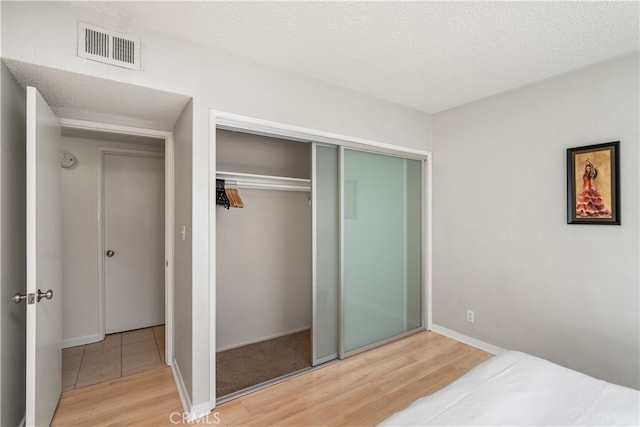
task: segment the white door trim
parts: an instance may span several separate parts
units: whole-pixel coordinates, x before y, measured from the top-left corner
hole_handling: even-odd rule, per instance
[[[174,286],[174,192],[175,185],[174,152],[174,142],[172,132],[132,127],[72,119],[63,119],[59,119],[61,127],[66,128],[102,132],[106,132],[157,138],[164,140],[165,174],[165,315],[165,362],[168,366],[173,364],[174,346],[174,308],[173,304]],[[102,171],[102,154],[100,154],[99,175],[100,184],[99,203],[99,216],[98,220],[99,228],[98,239],[99,257],[98,261],[99,299],[99,328],[104,337],[105,326],[103,308],[103,294],[102,277],[103,273],[102,260]],[[114,151],[118,150],[109,148],[108,150]]]
[[[423,277],[423,327],[429,331],[432,326],[432,214],[432,167],[433,161],[432,152],[394,145],[382,142],[272,121],[222,111],[210,110],[209,121],[209,183],[215,183],[216,175],[216,129],[237,130],[255,134],[308,142],[324,143],[348,148],[365,149],[383,154],[396,155],[424,161],[425,172],[423,176],[423,249],[425,249],[423,263],[426,270]],[[209,184],[209,202],[214,207],[209,210],[209,287],[210,291],[209,310],[210,362],[210,405],[212,409],[216,406],[215,374],[216,370],[216,220],[215,198],[216,186]]]
[[[433,193],[433,156],[430,152],[428,156],[424,161],[423,166],[423,240],[422,245],[423,251],[426,255],[423,260],[424,264],[423,285],[423,308],[423,324],[426,330],[431,330],[433,326],[433,300],[432,296],[433,282],[433,243],[432,239],[433,233],[433,227],[432,223],[433,213],[433,201],[432,197]]]
[[[261,119],[220,111],[210,110],[211,117],[215,122],[217,128],[233,130],[240,130],[250,133],[306,142],[315,142],[371,151],[392,155],[395,153],[407,158],[423,159],[431,155],[431,152],[407,147],[398,146],[387,143],[314,129]]]

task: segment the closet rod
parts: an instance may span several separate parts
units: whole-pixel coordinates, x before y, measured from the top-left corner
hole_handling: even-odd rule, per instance
[[[215,178],[233,181],[239,189],[263,189],[272,190],[295,191],[302,191],[306,192],[310,191],[311,185],[310,179],[295,178],[287,177],[254,174],[233,172],[217,171]]]

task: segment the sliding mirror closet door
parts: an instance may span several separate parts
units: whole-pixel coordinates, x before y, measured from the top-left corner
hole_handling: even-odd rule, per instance
[[[347,149],[343,149],[342,204],[343,261],[342,270],[342,324],[341,358],[421,327],[422,321],[422,161]]]
[[[340,261],[339,167],[338,148],[334,146],[324,146],[313,143],[312,158],[313,242],[313,293],[314,297],[313,310],[313,353],[312,357],[314,366],[337,358],[339,341],[339,295]]]

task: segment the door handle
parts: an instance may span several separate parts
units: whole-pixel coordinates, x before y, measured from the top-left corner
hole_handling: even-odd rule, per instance
[[[106,256],[109,257],[113,257],[115,253],[113,250],[107,250],[106,252]]]
[[[12,298],[15,303],[19,303],[28,298],[28,304],[34,304],[34,294],[23,295],[17,292]],[[53,290],[51,289],[43,293],[40,289],[35,296],[36,302],[40,302],[41,299],[45,298],[49,300],[53,299]]]
[[[21,295],[20,293],[16,293],[12,298],[12,299],[15,303],[19,303],[24,300],[27,299],[27,295]]]
[[[43,298],[50,300],[53,298],[53,290],[51,289],[45,292],[43,292],[39,289],[36,296],[37,302],[41,302],[39,301]]]

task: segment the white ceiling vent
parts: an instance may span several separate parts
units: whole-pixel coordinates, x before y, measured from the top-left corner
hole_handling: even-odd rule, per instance
[[[138,38],[118,33],[88,24],[79,22],[78,47],[78,56],[96,61],[118,66],[136,70],[140,70],[140,39]]]

